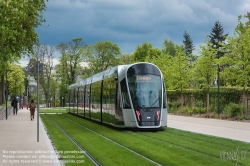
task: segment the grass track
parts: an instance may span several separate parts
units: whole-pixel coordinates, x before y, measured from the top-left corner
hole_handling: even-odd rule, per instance
[[[232,159],[221,160],[220,153],[223,151],[232,152],[237,150],[242,151],[250,151],[250,145],[242,142],[197,134],[168,128],[164,131],[152,132],[134,132],[126,130],[121,131],[109,128],[75,116],[68,114],[62,115],[50,115],[54,119],[81,144],[82,144],[85,149],[92,152],[92,155],[99,159],[103,165],[134,165],[129,162],[135,162],[137,166],[140,161],[132,159],[135,157],[128,157],[132,154],[126,154],[125,161],[123,161],[124,156],[124,152],[116,146],[109,143],[107,140],[98,138],[96,135],[77,125],[72,122],[73,121],[87,127],[135,151],[163,165],[230,165],[235,165],[236,161]],[[237,165],[249,165],[250,158],[249,153],[244,160],[238,160]],[[105,158],[115,159],[113,158],[123,159],[114,163]],[[64,117],[66,117],[72,120],[70,121]],[[112,154],[115,150],[116,155]],[[145,163],[142,165],[150,165]]]
[[[80,165],[79,164],[79,163],[83,164],[87,166],[94,166],[94,164],[83,154],[81,154],[77,153],[73,154],[75,158],[66,158],[67,157],[69,157],[69,154],[65,154],[68,152],[76,151],[80,151],[79,150],[74,143],[73,143],[63,134],[61,130],[56,127],[51,120],[44,116],[47,116],[45,115],[40,115],[46,128],[47,132],[48,132],[53,143],[59,153],[66,164],[68,166]],[[77,164],[73,162],[78,162]],[[63,156],[65,156],[66,157],[64,158]],[[74,159],[73,160],[73,161],[70,160]]]
[[[69,121],[64,118],[59,116],[60,115],[48,115],[51,117],[68,133],[83,147],[103,165],[120,165],[124,163],[126,163],[126,165],[156,165],[146,160],[141,157],[136,155],[125,149],[111,142],[106,140],[102,137],[101,137],[86,129]]]

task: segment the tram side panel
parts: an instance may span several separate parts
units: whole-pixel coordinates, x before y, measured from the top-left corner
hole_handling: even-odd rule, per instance
[[[90,114],[91,119],[98,121],[102,120],[101,119],[101,97],[102,81],[97,81],[99,82],[92,83],[91,86],[91,102],[90,113],[91,115]]]
[[[103,123],[104,123],[115,126],[123,126],[124,124],[122,111],[120,107],[119,100],[118,87],[115,77],[117,77],[117,75],[116,73],[109,78],[104,79],[103,88],[103,97],[102,101],[103,101],[102,109],[102,113]]]
[[[123,78],[121,82],[120,80],[121,98],[121,103],[123,104],[121,104],[123,111],[124,123],[125,127],[136,127],[137,125],[137,121],[135,121],[135,117],[133,109],[132,109],[130,100],[127,88],[127,86],[125,78]]]
[[[83,116],[84,114],[84,92],[85,88],[84,90],[85,86],[81,86],[80,88],[79,86],[78,99],[78,115],[79,115]]]

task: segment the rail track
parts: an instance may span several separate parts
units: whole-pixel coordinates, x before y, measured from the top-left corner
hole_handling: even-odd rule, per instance
[[[73,123],[95,134],[114,144],[115,144],[124,149],[125,149],[130,152],[142,158],[143,158],[148,161],[158,166],[161,166],[161,164],[154,161],[145,156],[144,156],[129,148],[107,137],[101,134],[94,131],[89,128],[78,123],[62,115],[60,115],[64,118],[72,123]],[[53,120],[54,119],[47,114],[46,113],[46,117],[47,117],[51,120],[53,124],[59,128],[69,139],[72,142],[90,159],[95,165],[100,166],[101,166],[101,163],[99,162],[85,149],[67,132],[57,123]]]
[[[108,158],[113,157],[113,155],[109,153],[109,151],[102,147],[110,148],[111,151],[115,149],[124,149],[115,157],[123,157],[125,152],[128,156],[132,156],[127,159],[134,158],[145,161],[151,165],[168,165],[183,164],[182,160],[178,161],[173,160],[179,155],[184,155],[182,158],[191,163],[201,165],[207,165],[206,160],[212,160],[215,165],[227,164],[232,165],[246,165],[246,160],[237,162],[233,159],[224,161],[221,157],[220,152],[221,150],[229,154],[233,150],[240,146],[240,150],[246,150],[249,152],[250,148],[248,145],[244,146],[245,144],[215,137],[211,137],[211,139],[207,136],[199,134],[189,134],[184,131],[178,131],[174,129],[168,128],[164,130],[155,132],[123,130],[111,128],[84,118],[69,114],[51,115],[45,115],[52,121],[74,144],[86,154],[93,154],[87,157],[95,161],[97,161],[96,165],[101,165],[99,164],[108,165],[99,158],[102,154],[94,152],[89,145],[92,143],[92,139],[98,139],[95,143],[99,144],[100,140],[102,144],[92,147],[104,151],[101,153],[106,153]],[[194,158],[204,158],[204,160],[196,162]],[[72,131],[73,127],[76,131]],[[98,162],[95,158],[99,159]],[[126,162],[128,160],[122,160]]]
[[[52,119],[54,118],[51,118],[47,113],[46,115],[55,126],[59,129],[68,137],[70,141],[74,143],[79,149],[81,151],[97,166],[101,166],[101,164],[87,151],[76,141],[73,137],[69,134],[58,124]]]

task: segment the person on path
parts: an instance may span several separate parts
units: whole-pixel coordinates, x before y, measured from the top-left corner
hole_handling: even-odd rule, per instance
[[[30,111],[30,115],[31,121],[34,120],[34,117],[36,105],[34,102],[34,101],[32,98],[30,105],[29,104]]]
[[[15,96],[11,103],[11,105],[13,108],[13,114],[15,115],[16,114],[17,116],[17,111],[18,101],[16,97]]]

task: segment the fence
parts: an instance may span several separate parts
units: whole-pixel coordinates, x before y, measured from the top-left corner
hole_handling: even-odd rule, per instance
[[[6,106],[0,106],[0,120],[6,119]],[[10,106],[9,105],[7,109],[8,111],[7,112],[8,116],[13,113],[12,107]]]

